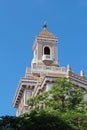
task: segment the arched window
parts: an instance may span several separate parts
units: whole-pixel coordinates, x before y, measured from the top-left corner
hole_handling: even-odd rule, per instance
[[[25,92],[24,99],[25,97],[24,102],[25,100],[25,105],[27,105],[27,101],[32,95],[32,90],[25,90]]]
[[[46,55],[50,55],[50,48],[49,47],[45,47],[44,50],[44,54]]]

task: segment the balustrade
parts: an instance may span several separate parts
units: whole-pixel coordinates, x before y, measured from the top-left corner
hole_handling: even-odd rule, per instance
[[[67,72],[66,68],[65,67],[61,67],[49,66],[45,66],[37,65],[35,66],[36,65],[32,66],[32,71],[38,71],[38,72],[42,71],[40,72],[44,71],[48,71],[55,72],[56,73],[60,72],[64,73],[62,72]]]

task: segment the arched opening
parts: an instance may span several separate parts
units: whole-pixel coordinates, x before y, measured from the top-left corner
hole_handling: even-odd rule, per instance
[[[47,65],[51,64],[53,61],[52,57],[51,56],[51,50],[50,46],[44,46],[43,48],[43,52],[42,61]]]
[[[44,50],[44,54],[46,55],[50,55],[50,48],[49,47],[45,47]]]

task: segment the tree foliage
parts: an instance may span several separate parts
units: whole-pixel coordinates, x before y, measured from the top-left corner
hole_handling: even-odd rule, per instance
[[[80,112],[85,111],[87,110],[87,102],[83,100],[83,97],[85,93],[82,89],[78,87],[78,88],[73,84],[72,84],[70,80],[65,78],[58,78],[60,79],[56,79],[54,84],[52,88],[47,92],[43,92],[43,93],[38,95],[34,97],[31,97],[28,101],[28,105],[35,109],[45,108],[49,108],[48,107],[52,109],[56,110],[56,109],[62,112],[65,112],[69,110],[75,110],[79,111],[80,109]],[[83,108],[84,105],[84,110]]]
[[[17,117],[8,116],[2,117],[0,119],[0,130],[40,130],[80,130],[86,130],[87,128],[87,101],[85,101],[84,102],[83,97],[85,93],[84,90],[78,87],[77,87],[73,84],[72,84],[70,80],[65,78],[58,78],[60,79],[56,79],[52,88],[47,92],[43,92],[43,93],[29,99],[28,101],[28,105],[32,108],[29,112],[24,114],[24,115]]]
[[[11,116],[2,117],[2,119],[0,121],[0,130],[20,130],[18,129],[23,130],[45,130],[43,129],[48,130],[73,130],[73,128],[64,121],[57,115],[56,114],[54,111],[51,111],[49,112],[45,110],[41,110],[37,111],[34,110],[32,111],[31,112],[20,117],[9,117]]]

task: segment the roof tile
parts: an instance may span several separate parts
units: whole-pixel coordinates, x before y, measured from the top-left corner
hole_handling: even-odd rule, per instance
[[[38,37],[45,38],[57,39],[55,36],[46,29],[43,29],[42,32],[39,33]]]

